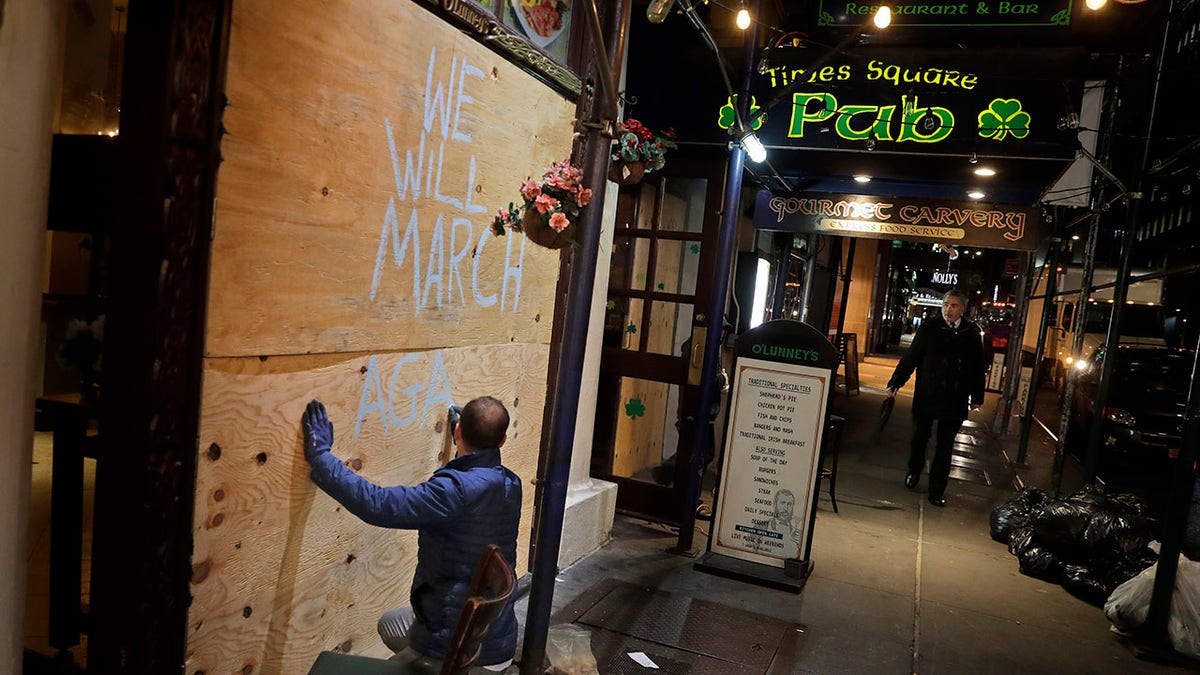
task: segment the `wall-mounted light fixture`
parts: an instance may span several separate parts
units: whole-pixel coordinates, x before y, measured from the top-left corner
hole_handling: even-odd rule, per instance
[[[967,196],[972,199],[983,199],[987,195],[983,191],[976,189],[972,189],[967,192]]]
[[[871,177],[867,175],[860,174],[853,176],[853,180],[858,183],[863,184],[869,183],[871,181]]]
[[[751,129],[743,133],[739,140],[740,144],[747,154],[748,158],[755,163],[760,163],[764,161],[767,155],[765,147],[757,136]]]
[[[996,174],[995,170],[988,167],[976,167],[973,172],[976,175],[986,177],[990,177]]]

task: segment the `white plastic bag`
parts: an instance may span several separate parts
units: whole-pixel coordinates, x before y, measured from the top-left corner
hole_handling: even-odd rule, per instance
[[[546,672],[554,675],[598,675],[597,663],[590,647],[590,631],[572,624],[562,624],[551,627],[548,632],[546,652],[551,668]]]
[[[1168,623],[1168,634],[1173,648],[1179,652],[1200,659],[1200,562],[1194,562],[1181,555],[1178,564]],[[1145,622],[1148,612],[1158,563],[1117,587],[1106,601],[1104,609],[1106,616],[1119,632],[1132,632]]]

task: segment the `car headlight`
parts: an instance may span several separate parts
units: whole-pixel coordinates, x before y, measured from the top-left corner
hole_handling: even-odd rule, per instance
[[[1104,413],[1105,419],[1121,425],[1132,427],[1136,425],[1136,418],[1130,413],[1118,408],[1106,407]]]

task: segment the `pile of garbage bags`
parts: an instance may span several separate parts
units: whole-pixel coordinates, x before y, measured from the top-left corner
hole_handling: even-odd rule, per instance
[[[1157,553],[1147,545],[1157,539],[1158,525],[1141,498],[1130,494],[1107,495],[1099,488],[1089,485],[1066,498],[1052,499],[1041,489],[1027,488],[1011,501],[993,508],[990,518],[990,532],[993,539],[1008,545],[1009,552],[1018,558],[1021,573],[1037,578],[1061,584],[1068,592],[1096,606],[1103,606],[1111,593],[1120,585],[1138,575],[1157,561]]]

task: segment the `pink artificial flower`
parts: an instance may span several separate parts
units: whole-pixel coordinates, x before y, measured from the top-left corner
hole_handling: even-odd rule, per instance
[[[534,204],[540,214],[545,214],[554,209],[558,204],[558,200],[546,194],[539,194],[536,198]]]
[[[540,185],[535,180],[530,179],[522,182],[521,190],[523,197],[528,201],[532,201],[538,198],[541,193]]]
[[[498,217],[502,220],[500,221],[506,222],[510,219],[510,215],[508,209],[504,208],[498,208]]]
[[[568,188],[566,179],[560,175],[554,175],[547,178],[547,183],[552,187],[563,189]]]
[[[592,190],[584,188],[580,188],[577,194],[577,201],[581,207],[586,206],[589,204],[592,197]]]
[[[556,231],[561,233],[570,223],[569,219],[561,212],[557,212],[550,217],[549,222],[550,227]]]

